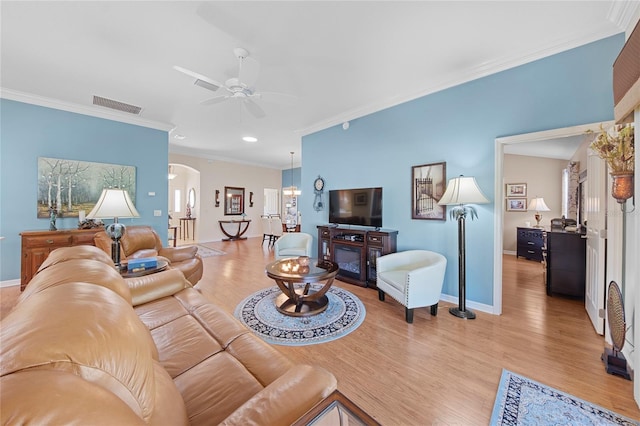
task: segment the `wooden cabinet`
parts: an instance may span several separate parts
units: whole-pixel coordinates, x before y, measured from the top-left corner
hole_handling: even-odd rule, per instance
[[[539,261],[543,261],[543,250],[545,243],[545,230],[538,228],[529,228],[517,227],[517,257],[523,257],[532,260]]]
[[[76,229],[51,231],[26,231],[21,233],[21,291],[24,289],[38,269],[46,259],[50,252],[60,247],[66,247],[78,245],[95,245],[93,238],[96,233],[102,231],[102,227],[98,228],[80,230]]]
[[[560,294],[584,299],[586,278],[586,240],[582,234],[573,232],[554,231],[546,233],[547,253],[547,295]]]
[[[377,258],[383,255],[395,252],[396,248],[398,231],[390,230],[380,230],[370,231],[366,230],[324,226],[318,226],[318,257],[336,262],[340,268],[336,278],[342,281],[365,287],[376,288],[376,264]]]

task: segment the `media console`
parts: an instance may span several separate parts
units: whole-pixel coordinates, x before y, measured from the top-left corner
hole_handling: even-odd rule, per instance
[[[392,230],[377,230],[353,229],[346,227],[324,225],[318,227],[318,257],[337,263],[340,268],[336,277],[338,280],[365,287],[371,287],[376,289],[376,261],[379,256],[396,252],[397,237],[398,231]]]

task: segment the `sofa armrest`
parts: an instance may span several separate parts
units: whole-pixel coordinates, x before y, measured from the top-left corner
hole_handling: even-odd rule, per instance
[[[279,425],[292,424],[318,403],[330,395],[337,388],[337,382],[334,376],[323,368],[307,365],[297,365],[288,371],[242,405],[220,424],[225,425]]]
[[[168,259],[170,263],[179,262],[195,258],[199,247],[195,246],[191,246],[169,247],[161,248],[158,254]]]
[[[186,288],[191,287],[191,283],[185,279],[184,275],[179,269],[170,269],[168,270],[143,276],[125,279],[126,282],[130,289],[132,298],[132,303],[133,307],[155,300],[173,295]]]

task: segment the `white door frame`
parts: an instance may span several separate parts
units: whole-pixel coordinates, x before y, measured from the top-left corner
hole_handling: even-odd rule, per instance
[[[504,184],[503,180],[504,166],[504,146],[507,145],[528,142],[534,142],[579,135],[583,134],[589,130],[598,129],[601,123],[594,123],[563,128],[497,138],[495,140],[495,182],[494,192],[495,196],[494,203],[494,245],[495,249],[494,262],[493,309],[493,314],[500,315],[502,312],[502,270],[503,264],[502,260],[503,246],[503,227],[504,213],[503,209],[504,197]],[[606,127],[613,125],[613,121],[602,123]]]

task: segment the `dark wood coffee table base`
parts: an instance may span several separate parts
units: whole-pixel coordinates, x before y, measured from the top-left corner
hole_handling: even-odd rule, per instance
[[[266,266],[266,272],[269,277],[275,280],[283,294],[278,296],[275,302],[277,310],[282,314],[301,317],[319,314],[327,308],[329,301],[326,293],[330,288],[339,269],[338,265],[334,262],[320,261],[306,257],[303,264],[299,263],[301,258],[287,258],[275,261]],[[325,281],[319,290],[311,289],[311,283],[319,283]],[[304,284],[304,288],[299,285],[296,289],[296,284]]]
[[[295,316],[306,316],[315,315],[325,311],[328,305],[328,297],[324,295],[317,299],[313,300],[299,300],[297,304],[295,300],[290,298],[288,294],[282,294],[276,298],[276,307],[278,311],[286,315]],[[300,294],[300,296],[309,296],[313,297],[315,292],[313,290],[307,294]]]

